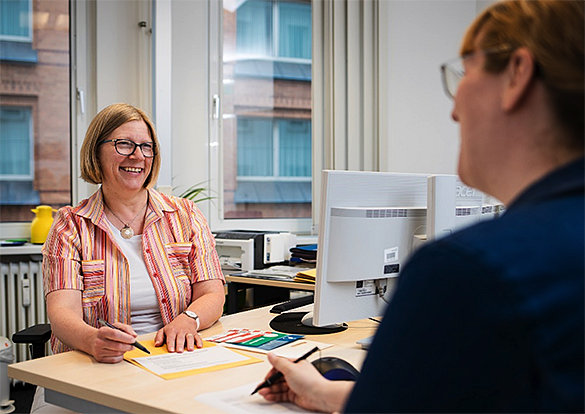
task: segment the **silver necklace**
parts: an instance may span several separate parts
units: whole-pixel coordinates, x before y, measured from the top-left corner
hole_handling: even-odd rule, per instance
[[[104,199],[104,204],[107,209],[111,212],[114,217],[118,219],[124,226],[120,231],[120,235],[125,239],[130,239],[134,236],[134,232],[132,228],[130,227],[131,225],[140,214],[145,209],[148,204],[148,199],[147,197],[147,202],[144,206],[132,220],[128,223],[126,223],[122,220],[109,208]]]

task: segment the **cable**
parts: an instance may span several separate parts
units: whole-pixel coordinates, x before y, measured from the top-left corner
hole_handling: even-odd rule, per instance
[[[379,280],[375,280],[376,292],[381,299],[387,304],[389,304],[389,302],[384,296],[387,290],[387,285],[388,281],[386,279],[377,279]],[[383,287],[379,286],[382,280],[386,282]]]

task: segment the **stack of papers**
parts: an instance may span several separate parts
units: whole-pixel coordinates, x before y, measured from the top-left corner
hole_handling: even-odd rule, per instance
[[[238,276],[247,276],[256,278],[260,278],[276,280],[292,281],[297,274],[298,268],[290,266],[274,266],[264,269],[259,269],[238,273],[234,273],[231,275]]]
[[[312,269],[309,269],[301,271],[298,272],[294,279],[294,281],[298,282],[307,283],[315,283],[316,275],[316,268]]]
[[[288,281],[292,281],[306,283],[315,283],[316,269],[310,269],[291,266],[275,266],[264,269],[260,269],[230,274],[233,276],[239,276],[273,280]]]

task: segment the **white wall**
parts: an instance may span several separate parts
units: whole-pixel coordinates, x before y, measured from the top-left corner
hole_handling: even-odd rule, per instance
[[[208,18],[207,1],[175,0],[171,2],[172,12],[171,108],[172,118],[172,184],[176,189],[175,194],[179,194],[190,186],[207,180],[208,172],[208,103],[210,99],[207,86],[208,80],[207,54],[208,30]]]
[[[496,2],[496,0],[476,0],[476,9],[478,14],[484,9],[488,7],[490,5]]]
[[[152,116],[151,95],[151,34],[149,30],[152,24],[148,2],[140,0],[128,0],[124,1],[103,1],[96,2],[96,81],[97,87],[95,99],[98,111],[110,104],[117,102],[125,102],[139,107]],[[141,21],[146,21],[146,27],[142,28],[137,25]]]
[[[458,127],[451,117],[452,102],[444,93],[441,81],[440,66],[443,62],[457,55],[463,33],[476,15],[476,2],[460,0],[391,0],[387,6],[387,57],[388,73],[386,94],[388,119],[387,171],[454,174],[456,170],[459,143],[458,136]]]

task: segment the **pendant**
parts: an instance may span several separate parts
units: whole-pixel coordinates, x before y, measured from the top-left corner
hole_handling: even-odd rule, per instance
[[[126,225],[126,226],[121,229],[120,232],[121,236],[126,239],[130,239],[134,236],[134,232],[132,228]]]

